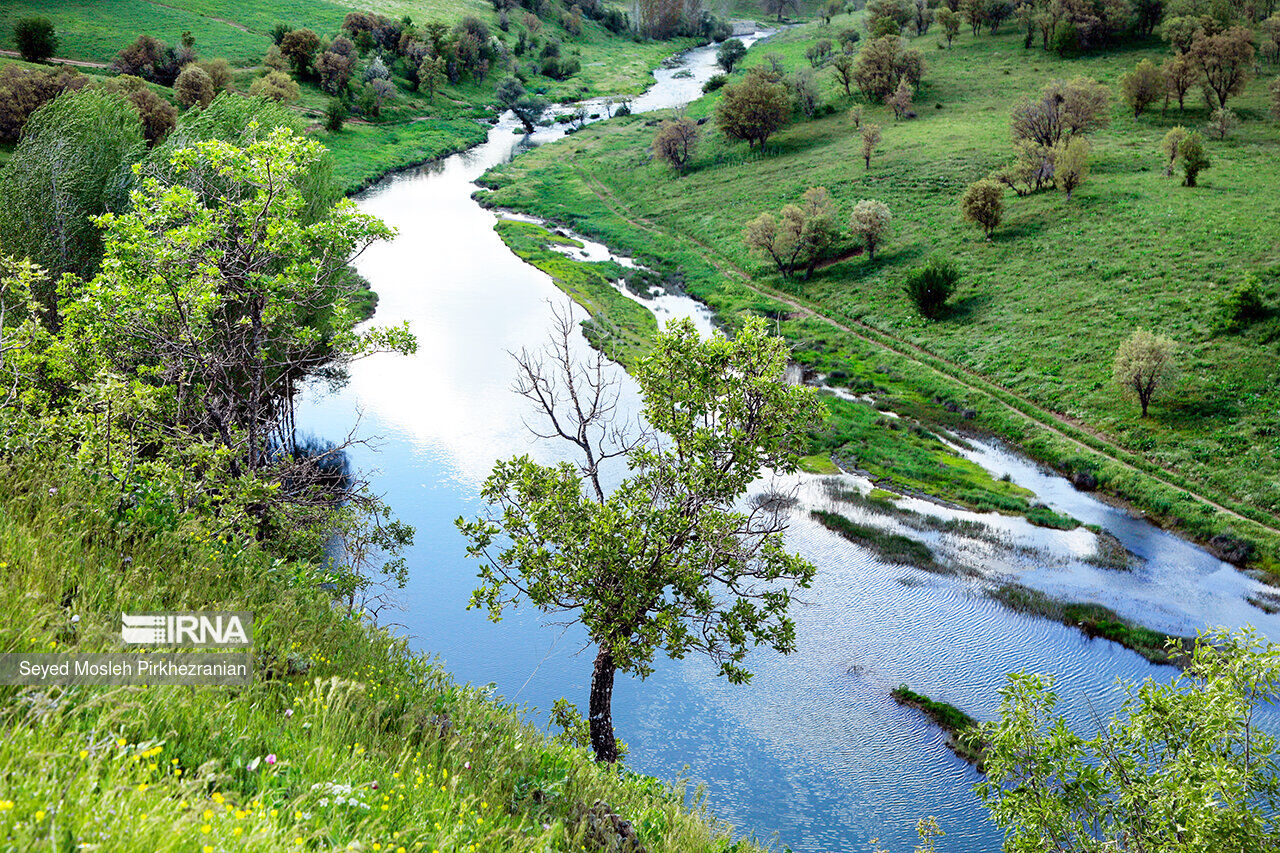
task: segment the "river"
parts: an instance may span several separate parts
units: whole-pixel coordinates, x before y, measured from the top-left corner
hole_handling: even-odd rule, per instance
[[[889,690],[901,683],[989,719],[1006,672],[1025,670],[1055,675],[1063,711],[1079,726],[1118,705],[1115,680],[1165,679],[1173,673],[1107,641],[1087,639],[1074,629],[1010,612],[981,593],[985,582],[1009,578],[1063,597],[1097,601],[1155,628],[1184,633],[1212,624],[1254,624],[1270,637],[1280,637],[1280,616],[1267,615],[1245,601],[1260,585],[1202,550],[1092,496],[997,443],[955,438],[958,452],[1036,492],[1052,508],[1108,530],[1139,559],[1124,573],[1089,564],[1097,539],[1089,530],[1057,531],[1031,526],[1022,519],[952,510],[910,497],[898,501],[903,508],[982,521],[991,534],[980,537],[916,530],[856,506],[836,507],[848,516],[921,538],[945,558],[979,569],[980,577],[944,576],[886,563],[810,521],[806,508],[833,502],[823,478],[800,474],[794,481],[802,496],[787,537],[789,545],[819,566],[817,581],[797,609],[798,651],[789,657],[757,652],[750,660],[755,679],[739,688],[717,678],[709,661],[659,661],[657,673],[645,682],[620,679],[615,696],[615,722],[634,769],[666,779],[684,776],[705,788],[710,811],[747,833],[804,851],[866,850],[872,836],[892,851],[913,849],[915,821],[933,814],[947,833],[942,850],[998,851],[1000,836],[970,789],[979,774],[949,751],[939,730],[890,699]],[[377,356],[356,364],[339,392],[310,391],[298,421],[319,435],[364,437],[350,455],[401,518],[417,527],[409,581],[390,620],[463,682],[494,684],[502,698],[537,709],[537,722],[560,696],[585,706],[592,656],[580,630],[549,626],[528,609],[513,611],[498,625],[465,608],[476,575],[453,520],[479,512],[478,487],[496,460],[525,452],[550,460],[558,449],[531,439],[521,420],[531,411],[509,388],[515,375],[509,351],[541,344],[562,296],[548,277],[509,252],[493,230],[497,215],[471,200],[477,177],[527,148],[562,136],[559,126],[521,137],[510,115],[493,126],[487,142],[465,153],[389,178],[359,196],[360,207],[399,229],[396,240],[371,248],[356,264],[379,294],[378,322],[408,321],[420,342],[414,357]],[[715,67],[712,47],[686,53],[680,66],[657,70],[655,86],[632,103],[636,112],[674,106],[696,97]],[[654,302],[659,318],[688,314],[710,328],[705,308],[675,293]],[[870,484],[850,474],[841,485],[866,491]],[[608,249],[588,244],[586,256],[600,258]],[[631,405],[635,389],[619,370]]]

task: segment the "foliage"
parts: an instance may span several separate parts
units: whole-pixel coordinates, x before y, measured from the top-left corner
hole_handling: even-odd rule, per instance
[[[896,35],[888,35],[874,40],[858,54],[854,71],[854,79],[863,95],[872,101],[884,101],[897,89],[904,78],[911,86],[918,86],[923,78],[925,68],[923,59],[919,51],[908,47],[903,39]]]
[[[939,317],[947,301],[954,292],[960,277],[960,271],[951,261],[938,257],[932,257],[922,266],[908,273],[904,279],[904,290],[922,317],[933,319]]]
[[[1066,193],[1066,198],[1070,200],[1074,191],[1087,180],[1089,172],[1089,143],[1085,137],[1076,136],[1058,144],[1059,148],[1055,156],[1054,165],[1054,177],[1056,184]]]
[[[165,86],[171,86],[181,70],[181,65],[176,50],[160,40],[147,35],[140,35],[134,42],[119,52],[111,63],[111,70],[118,74],[129,74]]]
[[[310,73],[320,42],[319,37],[312,30],[304,28],[289,31],[284,37],[279,45],[281,53],[290,61],[294,73],[302,78]]]
[[[1184,175],[1184,186],[1191,187],[1196,187],[1199,173],[1210,166],[1211,162],[1205,151],[1202,138],[1197,132],[1191,130],[1179,144],[1179,156],[1182,160]]]
[[[716,52],[717,64],[727,73],[731,73],[740,60],[746,55],[746,47],[740,39],[730,38],[721,43]]]
[[[829,192],[823,187],[812,187],[805,192],[800,205],[790,204],[784,206],[777,218],[771,213],[764,213],[749,222],[744,230],[744,241],[748,247],[771,260],[784,280],[798,274],[807,280],[820,260],[838,237],[837,210]]]
[[[1157,393],[1167,390],[1176,378],[1175,345],[1169,338],[1154,334],[1144,329],[1138,329],[1118,347],[1113,363],[1113,378],[1125,394],[1135,397],[1140,403],[1142,416],[1147,417],[1150,402]]]
[[[546,612],[568,614],[583,623],[598,648],[590,698],[591,741],[598,761],[617,760],[610,708],[615,671],[647,676],[659,650],[676,659],[694,651],[709,655],[733,684],[750,678],[742,664],[749,648],[762,643],[785,653],[794,647],[788,585],[808,586],[814,567],[781,547],[785,515],[762,507],[745,514],[736,507],[748,485],[766,469],[794,472],[805,432],[816,420],[818,405],[812,390],[785,384],[787,346],[767,333],[764,320],[749,321],[731,341],[719,334],[704,342],[687,319],[671,323],[636,370],[646,426],[639,434],[621,432],[611,416],[617,390],[604,374],[602,356],[589,365],[576,363],[570,348],[572,324],[564,316],[546,354],[521,354],[519,391],[536,402],[550,421],[549,434],[573,443],[580,457],[578,464],[539,465],[526,455],[498,463],[481,490],[489,509],[476,521],[457,520],[471,555],[481,561],[480,584],[471,601],[498,619],[506,606],[525,599]],[[607,494],[601,484],[601,467],[611,459],[624,459],[629,473]]]
[[[1000,185],[990,180],[982,180],[969,185],[961,199],[960,208],[965,218],[981,228],[989,240],[1001,221],[1004,205],[1003,198],[1004,192]]]
[[[39,108],[65,91],[73,91],[89,84],[88,78],[72,70],[62,69],[56,72],[25,68],[15,64],[0,66],[0,142],[12,143],[18,140],[29,117]]]
[[[690,119],[681,117],[674,120],[664,120],[655,137],[653,147],[655,156],[671,165],[678,170],[683,170],[696,152],[698,138],[697,125]]]
[[[1045,147],[1055,146],[1064,137],[1091,132],[1110,124],[1108,89],[1101,84],[1085,77],[1076,77],[1069,81],[1055,80],[1046,85],[1036,100],[1024,98],[1014,107],[1012,118],[1012,131],[1015,139],[1027,140]]]
[[[1144,59],[1130,71],[1120,77],[1120,86],[1126,101],[1132,110],[1135,117],[1139,116],[1151,105],[1166,95],[1168,85],[1163,73],[1148,59]]]
[[[1221,107],[1214,110],[1211,115],[1207,130],[1212,137],[1219,140],[1223,140],[1234,134],[1240,125],[1240,120],[1234,111]]]
[[[280,103],[289,104],[297,101],[300,96],[300,87],[286,72],[270,70],[264,75],[254,80],[249,89],[249,95],[257,97],[262,97]],[[326,129],[333,130],[327,126],[326,121]]]
[[[1230,635],[1222,630],[1201,634],[1188,670],[1165,685],[1151,681],[1125,685],[1123,706],[1092,738],[1076,734],[1057,713],[1052,678],[1013,674],[1001,692],[1000,719],[980,728],[986,746],[986,779],[975,788],[1006,835],[1005,850],[1068,851],[1104,847],[1122,851],[1169,851],[1193,849],[1265,850],[1280,842],[1276,797],[1278,788],[1275,738],[1259,730],[1253,716],[1261,705],[1275,701],[1280,690],[1280,654],[1250,628]]]
[[[499,84],[496,91],[496,97],[500,105],[512,112],[525,128],[526,133],[532,133],[535,125],[549,106],[548,102],[540,96],[529,94],[517,78],[508,76]]]
[[[175,96],[182,107],[189,108],[195,105],[206,106],[213,101],[215,90],[212,79],[208,73],[196,64],[188,64],[179,74],[174,85]]]
[[[887,205],[877,200],[864,200],[856,202],[851,215],[851,229],[853,234],[864,241],[870,260],[874,261],[876,248],[888,237],[892,216]]]
[[[896,120],[915,116],[913,100],[913,88],[904,75],[900,80],[894,94],[886,99],[886,104],[892,108]]]
[[[869,170],[871,158],[875,150],[881,139],[881,129],[879,125],[867,123],[869,124],[862,125],[860,134],[861,146],[861,154],[864,160],[865,167]]]
[[[57,52],[59,41],[56,34],[54,25],[48,18],[37,16],[21,18],[14,26],[14,41],[23,59],[29,62],[39,62],[49,59]]]
[[[763,146],[771,136],[785,125],[790,112],[790,105],[786,87],[753,68],[742,81],[726,87],[716,110],[716,120],[722,132],[729,138],[747,142],[749,147]]]
[[[1216,107],[1225,108],[1229,97],[1240,94],[1252,77],[1255,52],[1252,31],[1244,27],[1237,26],[1220,33],[1210,35],[1204,32],[1196,38],[1188,52],[1191,59],[1200,72],[1202,88],[1211,102],[1216,98]]]

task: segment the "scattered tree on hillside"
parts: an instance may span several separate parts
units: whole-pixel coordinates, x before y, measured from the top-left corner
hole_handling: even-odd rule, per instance
[[[866,26],[874,40],[887,36],[898,36],[907,25],[915,20],[915,0],[869,0],[866,5]]]
[[[546,613],[581,622],[596,650],[588,706],[590,742],[598,762],[611,763],[619,758],[611,712],[615,674],[650,675],[658,651],[678,660],[691,652],[708,655],[732,684],[750,678],[743,665],[749,649],[760,644],[786,654],[794,648],[794,625],[788,614],[792,587],[808,588],[815,567],[784,550],[785,511],[774,501],[740,510],[748,486],[766,470],[793,473],[808,431],[817,424],[820,406],[812,390],[784,381],[790,351],[782,339],[769,336],[762,318],[750,318],[731,341],[719,333],[704,341],[688,319],[670,323],[636,371],[645,423],[632,430],[615,415],[619,390],[600,353],[585,365],[574,357],[576,325],[568,315],[560,315],[550,344],[543,353],[520,353],[517,390],[536,404],[551,425],[540,435],[565,439],[581,454],[577,464],[540,465],[526,455],[497,463],[480,492],[488,508],[476,520],[456,522],[468,543],[468,554],[481,561],[478,586],[469,602],[498,620],[506,607],[527,601]],[[612,491],[605,491],[601,469],[613,459],[628,473]]]
[[[72,69],[46,70],[24,68],[17,64],[11,63],[0,67],[0,142],[13,143],[17,142],[28,119],[36,110],[65,91],[73,91],[89,85],[89,78]]]
[[[852,55],[843,52],[836,55],[832,60],[831,65],[834,75],[842,87],[846,96],[850,96],[852,92],[852,87],[855,81],[855,61]]]
[[[1175,345],[1168,337],[1156,335],[1145,329],[1139,329],[1121,344],[1116,353],[1113,364],[1113,377],[1124,393],[1137,399],[1140,405],[1142,417],[1147,416],[1150,403],[1156,394],[1166,389],[1172,382],[1176,374],[1174,358]]]
[[[196,64],[192,63],[185,66],[176,79],[174,86],[174,94],[179,104],[185,108],[189,108],[195,105],[206,106],[213,100],[215,93],[213,82],[208,73]]]
[[[442,56],[426,57],[420,65],[418,71],[419,90],[427,93],[429,100],[433,100],[438,89],[442,85],[446,78],[445,62]]]
[[[863,108],[861,104],[856,104],[848,111],[848,116],[855,130],[861,130],[863,117]]]
[[[1062,147],[1062,142],[1054,146],[1046,146],[1027,140],[1015,140],[1014,145],[1015,158],[1012,164],[994,173],[992,178],[1012,189],[1020,197],[1032,194],[1055,184],[1055,173],[1056,159]]]
[[[926,35],[935,18],[935,11],[930,5],[928,0],[914,0],[913,7],[913,22],[916,36],[919,37]]]
[[[818,14],[821,19],[824,26],[829,26],[833,18],[841,14],[845,11],[845,3],[841,0],[827,0],[819,9]]]
[[[232,91],[234,87],[234,80],[233,71],[228,61],[223,58],[215,58],[211,60],[200,62],[199,65],[209,76],[216,93]]]
[[[881,129],[879,125],[871,124],[867,124],[862,127],[861,134],[861,153],[864,159],[865,168],[869,170],[871,158],[875,150],[881,139]]]
[[[783,16],[788,10],[794,14],[799,14],[799,0],[761,0],[762,7],[766,14],[775,15],[777,22],[783,22]]]
[[[1109,104],[1109,92],[1105,86],[1087,78],[1077,77],[1068,82],[1057,80],[1051,82],[1042,89],[1039,97],[1034,100],[1025,97],[1015,105],[1012,116],[1012,131],[1015,139],[1025,139],[1045,147],[1053,147],[1065,136],[1087,133],[1105,126],[1110,123]]]
[[[287,73],[291,70],[291,65],[278,46],[273,44],[268,49],[263,59],[263,65],[269,69]]]
[[[921,267],[911,271],[904,277],[904,290],[921,316],[930,319],[935,319],[940,316],[947,301],[954,292],[959,276],[959,270],[950,262],[939,257],[932,257]]]
[[[918,86],[923,78],[924,62],[919,51],[908,47],[903,39],[895,35],[882,37],[871,42],[857,56],[854,75],[860,90],[870,100],[882,102],[895,92],[904,77],[911,86]]]
[[[1176,98],[1179,110],[1183,111],[1186,94],[1197,81],[1197,71],[1190,58],[1185,54],[1177,54],[1164,62],[1161,68],[1161,72],[1166,84],[1165,104],[1167,108],[1169,98]]]
[[[915,116],[913,101],[913,88],[904,76],[900,80],[894,93],[885,101],[893,110],[895,118],[899,120]]]
[[[1166,16],[1161,25],[1161,38],[1168,43],[1177,54],[1184,54],[1189,52],[1195,40],[1205,34],[1205,22],[1213,20],[1194,15],[1170,15]]]
[[[149,147],[154,145],[165,137],[175,126],[178,113],[171,103],[159,95],[140,78],[129,75],[121,75],[104,81],[104,88],[118,92],[127,98],[137,110],[146,142]]]
[[[1168,131],[1161,143],[1161,150],[1165,157],[1165,177],[1171,177],[1176,163],[1180,155],[1182,143],[1188,135],[1187,129],[1182,126],[1176,126]]]
[[[280,103],[292,103],[297,101],[300,96],[300,87],[288,74],[278,71],[270,70],[264,76],[254,80],[249,89],[249,94],[253,96],[261,96]]]
[[[835,52],[835,44],[830,38],[820,38],[807,48],[805,54],[812,68],[821,69],[831,61]]]
[[[854,235],[862,239],[867,249],[869,260],[874,261],[875,249],[886,240],[890,229],[892,216],[888,206],[877,200],[860,200],[854,207],[851,216],[851,229]]]
[[[1198,174],[1212,164],[1206,153],[1202,139],[1196,131],[1191,131],[1179,142],[1179,156],[1182,160],[1184,176],[1184,186],[1191,187],[1197,186]]]
[[[771,260],[785,280],[799,273],[806,280],[811,277],[813,270],[839,235],[838,214],[835,204],[826,188],[816,187],[805,192],[800,205],[787,204],[776,218],[772,213],[764,213],[749,222],[743,232],[744,242],[752,249]]]
[[[954,39],[959,33],[962,21],[961,16],[947,5],[943,5],[936,11],[935,16],[938,24],[942,27],[948,48],[952,46]]]
[[[1084,136],[1077,136],[1060,143],[1055,159],[1055,182],[1066,194],[1066,199],[1070,200],[1074,191],[1087,179],[1089,171],[1089,143]]]
[[[1210,105],[1225,108],[1229,98],[1242,92],[1252,76],[1255,52],[1253,44],[1253,32],[1246,28],[1237,26],[1215,35],[1202,34],[1193,43],[1189,52],[1190,58],[1201,74],[1201,84],[1207,95],[1212,95],[1216,102]]]
[[[973,36],[978,36],[984,21],[983,0],[960,0],[957,9],[969,25]]]
[[[758,69],[752,68],[741,82],[725,87],[723,96],[716,110],[717,123],[724,134],[729,138],[747,142],[750,147],[763,146],[769,137],[786,124],[791,108],[786,87]]]
[[[280,45],[281,52],[290,62],[295,75],[305,78],[310,72],[320,45],[320,41],[317,35],[310,29],[303,28],[291,31],[284,36]]]
[[[331,95],[338,95],[347,90],[356,67],[357,57],[353,45],[351,51],[334,50],[332,46],[329,50],[323,51],[313,63],[317,82],[321,89]],[[343,41],[350,45],[350,41],[340,37],[335,42]]]
[[[1161,71],[1148,59],[1144,59],[1130,71],[1120,77],[1120,86],[1127,103],[1132,110],[1135,118],[1139,116],[1152,104],[1167,96],[1168,84]]]
[[[43,62],[56,54],[59,43],[53,23],[47,18],[38,16],[19,18],[13,29],[14,41],[23,59],[29,62]]]
[[[743,42],[736,38],[730,38],[721,43],[716,52],[717,63],[727,73],[731,73],[740,60],[746,55],[747,49]]]
[[[1007,851],[1170,851],[1174,850],[1263,851],[1280,847],[1280,817],[1272,806],[1280,781],[1276,739],[1260,729],[1260,716],[1280,698],[1280,650],[1249,628],[1229,635],[1223,628],[1199,636],[1189,667],[1166,683],[1147,682],[1123,684],[1124,700],[1113,718],[1090,720],[1087,734],[1076,734],[1058,712],[1053,678],[1020,673],[1007,676],[996,722],[983,724],[973,737],[984,746],[984,779],[975,787],[1005,838]]]
[[[1231,109],[1219,108],[1212,112],[1210,121],[1207,126],[1208,133],[1215,139],[1224,140],[1233,134],[1240,124],[1240,119]]]
[[[337,133],[341,131],[348,116],[348,108],[341,98],[333,97],[326,103],[324,127],[331,133]]]
[[[984,179],[970,185],[962,197],[960,205],[964,217],[980,227],[989,240],[993,234],[995,229],[1001,222],[1003,210],[1003,188],[993,181]]]
[[[667,120],[663,122],[655,138],[653,145],[655,156],[664,161],[669,163],[678,170],[683,170],[696,151],[698,137],[697,124],[684,116],[673,120]]]
[[[982,13],[983,23],[988,27],[990,35],[996,35],[1001,25],[1015,14],[1015,7],[1012,0],[984,0],[982,7]]]
[[[111,69],[115,74],[129,74],[163,86],[172,86],[181,68],[176,51],[160,40],[146,35],[140,35],[133,43],[120,51],[112,62]]]
[[[516,77],[507,77],[496,88],[496,98],[503,107],[512,111],[525,128],[526,133],[533,133],[536,122],[542,117],[549,105],[545,99],[537,95],[530,95]]]

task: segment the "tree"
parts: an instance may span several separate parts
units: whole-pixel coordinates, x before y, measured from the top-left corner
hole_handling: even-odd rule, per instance
[[[180,62],[176,50],[160,40],[144,34],[139,36],[134,42],[119,52],[113,61],[111,68],[116,74],[129,74],[165,86],[172,86],[181,68]]]
[[[176,182],[144,177],[128,211],[97,218],[105,237],[105,254],[100,273],[84,285],[80,298],[65,303],[65,338],[104,370],[119,377],[146,377],[132,393],[133,416],[160,429],[179,428],[184,434],[219,445],[233,476],[270,469],[280,460],[279,448],[293,449],[294,402],[303,383],[323,370],[331,373],[358,358],[378,351],[412,351],[414,341],[405,327],[356,329],[359,320],[350,304],[350,279],[342,273],[351,259],[372,243],[392,236],[389,228],[343,199],[307,223],[299,173],[319,164],[325,149],[282,126],[241,146],[214,139],[174,150],[170,159]],[[247,133],[257,134],[257,123],[250,121]],[[203,179],[216,175],[216,189]]]
[[[881,139],[881,129],[879,125],[871,124],[867,124],[862,127],[861,134],[861,153],[864,159],[865,166],[869,171],[871,158],[875,150]]]
[[[1003,210],[1003,187],[991,180],[981,180],[970,185],[962,197],[960,205],[964,217],[980,227],[989,240],[992,236],[995,229],[1001,222]]]
[[[215,92],[221,92],[232,91],[234,87],[234,78],[232,69],[228,61],[223,58],[215,58],[198,64],[208,74],[212,82]]]
[[[346,105],[340,98],[335,97],[329,99],[326,105],[325,116],[325,129],[331,133],[337,133],[341,131],[348,116],[348,109]]]
[[[818,263],[838,237],[837,208],[826,187],[814,187],[805,192],[800,205],[787,204],[777,218],[771,213],[764,213],[749,222],[743,234],[746,245],[772,261],[785,280],[801,271],[805,280],[809,279]]]
[[[833,58],[831,65],[834,75],[841,85],[846,96],[850,96],[854,79],[854,72],[855,64],[854,59],[849,53],[840,53]]]
[[[1139,116],[1151,105],[1167,94],[1168,84],[1161,71],[1148,59],[1143,59],[1135,68],[1120,77],[1120,86],[1126,101],[1132,110],[1135,118]]]
[[[892,216],[889,209],[884,203],[877,200],[860,200],[854,207],[851,216],[851,227],[853,234],[864,241],[868,252],[869,260],[874,261],[875,249],[888,237]]]
[[[1092,736],[1076,734],[1058,713],[1053,678],[1020,673],[1011,675],[1001,692],[998,720],[982,725],[975,736],[984,744],[985,779],[975,787],[1005,838],[1005,849],[1049,853],[1090,850],[1130,853],[1183,850],[1264,851],[1280,846],[1280,819],[1273,803],[1279,785],[1276,737],[1260,727],[1261,714],[1280,697],[1280,651],[1249,628],[1229,634],[1222,628],[1199,635],[1188,668],[1166,683],[1148,682],[1123,684],[1123,701],[1115,716],[1089,725]]]
[[[330,50],[326,50],[320,54],[314,63],[314,71],[320,88],[327,93],[335,96],[340,94],[347,89],[356,66],[357,56],[345,54]]]
[[[1197,72],[1190,58],[1184,54],[1178,54],[1166,60],[1161,67],[1161,71],[1166,83],[1166,108],[1169,96],[1176,98],[1179,110],[1183,111],[1186,94],[1195,83],[1197,78]]]
[[[855,66],[855,79],[860,89],[869,100],[884,101],[898,88],[901,79],[905,77],[912,86],[918,86],[924,74],[923,59],[919,51],[907,47],[903,39],[895,35],[876,39],[866,46],[858,56]]]
[[[29,258],[50,273],[49,281],[57,281],[63,273],[91,275],[98,265],[102,249],[102,235],[90,217],[127,207],[130,167],[143,155],[144,143],[138,114],[133,104],[120,95],[86,88],[65,94],[44,105],[31,116],[15,152],[0,173],[0,242],[9,254]],[[57,299],[51,286],[35,294],[51,327],[57,326]]]
[[[1066,197],[1069,202],[1074,191],[1087,179],[1089,171],[1089,144],[1086,138],[1077,136],[1060,143],[1055,158],[1055,180],[1059,187],[1066,193]]]
[[[1213,111],[1207,129],[1212,137],[1219,140],[1224,140],[1234,133],[1240,124],[1240,119],[1231,109],[1219,108]]]
[[[916,36],[921,37],[925,35],[928,31],[935,18],[935,11],[929,4],[928,0],[914,0],[914,15],[913,20]]]
[[[73,69],[61,69],[56,72],[25,68],[17,64],[11,63],[0,67],[0,142],[17,143],[27,120],[35,111],[65,91],[80,89],[90,84],[88,77],[80,74]]]
[[[900,119],[914,116],[912,96],[914,91],[905,76],[900,79],[897,87],[893,95],[886,99],[886,103],[893,109],[896,119]]]
[[[1188,135],[1187,129],[1182,126],[1176,126],[1168,131],[1161,141],[1161,150],[1165,158],[1165,177],[1172,176],[1174,167],[1180,154],[1181,145]]]
[[[264,97],[279,103],[294,103],[300,96],[300,87],[287,73],[271,70],[263,76],[253,81],[249,89],[249,95]]]
[[[1110,123],[1109,104],[1109,92],[1105,86],[1087,78],[1077,77],[1070,81],[1054,80],[1045,86],[1036,100],[1023,98],[1013,107],[1011,127],[1014,138],[1031,141],[1046,148],[1054,147],[1063,137],[1090,132]]]
[[[1212,35],[1203,34],[1196,38],[1189,52],[1190,58],[1200,72],[1202,88],[1216,99],[1216,107],[1225,108],[1229,97],[1240,94],[1252,77],[1254,59],[1253,32],[1246,28],[1237,26],[1218,34]]]
[[[704,341],[688,319],[669,323],[635,373],[643,404],[643,427],[628,430],[616,413],[619,390],[600,353],[586,365],[575,361],[572,318],[561,314],[551,344],[543,353],[520,352],[517,391],[534,402],[550,424],[542,436],[567,440],[579,456],[578,464],[539,465],[525,455],[497,463],[481,490],[487,510],[474,521],[457,520],[471,556],[481,561],[479,584],[470,602],[498,620],[506,607],[522,601],[582,623],[596,649],[588,706],[590,741],[598,761],[612,763],[618,758],[610,705],[617,672],[647,677],[660,650],[675,660],[692,652],[708,655],[732,684],[750,679],[743,662],[750,647],[764,645],[787,654],[794,648],[790,587],[808,587],[815,567],[783,550],[784,511],[771,501],[740,509],[747,487],[765,471],[794,472],[808,430],[817,424],[820,408],[812,389],[785,383],[789,351],[784,341],[769,335],[763,318],[749,318],[731,341],[718,333]],[[602,467],[624,464],[627,473],[612,491],[604,491]]]
[[[683,170],[696,151],[698,136],[697,125],[690,119],[683,117],[677,119],[664,121],[656,135],[653,147],[656,157],[669,163],[678,170]]]
[[[747,49],[742,41],[736,38],[730,38],[721,43],[716,52],[717,62],[726,73],[731,73],[740,60],[746,55]]]
[[[445,61],[443,57],[437,56],[424,58],[418,69],[419,88],[426,91],[430,100],[433,100],[438,88],[444,81],[446,77]]]
[[[915,20],[915,0],[870,0],[866,5],[866,24],[868,31],[875,38],[886,36],[899,36],[903,28]]]
[[[179,104],[185,108],[189,108],[194,105],[207,106],[213,99],[215,93],[213,83],[208,73],[197,65],[193,63],[183,68],[174,85],[174,92]]]
[[[1113,378],[1123,392],[1136,398],[1141,406],[1142,417],[1146,418],[1150,403],[1154,396],[1171,384],[1176,374],[1174,359],[1175,345],[1170,339],[1140,328],[1121,344],[1116,353],[1113,364]]]
[[[128,99],[137,110],[146,144],[150,147],[155,145],[175,128],[178,112],[171,103],[159,95],[140,78],[129,75],[121,75],[104,82],[107,88],[118,92]]]
[[[284,36],[280,44],[280,51],[290,62],[295,75],[302,77],[308,76],[320,45],[319,37],[310,29],[303,28],[291,31]]]
[[[985,0],[982,5],[982,20],[987,27],[991,35],[997,34],[1000,26],[1014,14],[1015,8],[1012,0]]]
[[[1182,160],[1184,175],[1184,186],[1191,187],[1197,186],[1198,174],[1212,164],[1205,151],[1203,141],[1197,132],[1191,130],[1179,144],[1179,155]]]
[[[834,54],[834,43],[831,39],[823,37],[817,40],[805,50],[805,55],[812,68],[821,69],[831,60]]]
[[[20,18],[14,26],[14,41],[23,59],[29,62],[44,62],[56,53],[59,43],[53,23],[49,19],[39,16]]]
[[[764,145],[767,139],[786,124],[791,108],[786,88],[782,83],[772,80],[763,72],[752,68],[741,82],[725,87],[723,96],[716,109],[716,120],[722,132],[729,138],[747,142],[750,148]]]
[[[496,88],[496,96],[499,104],[512,111],[515,116],[524,126],[526,133],[533,133],[535,124],[549,106],[546,100],[539,96],[529,94],[517,78],[508,76]]]
[[[798,14],[799,10],[799,0],[761,0],[762,7],[766,14],[775,15],[777,22],[781,23],[785,12],[789,10],[794,14]]]
[[[818,14],[821,19],[824,26],[829,26],[833,18],[839,15],[845,11],[845,3],[841,0],[828,0],[818,9]]]
[[[947,41],[947,47],[951,47],[954,39],[959,33],[962,21],[958,13],[944,4],[936,11],[935,15],[937,22],[942,28]]]
[[[952,263],[939,257],[932,257],[923,266],[908,273],[904,280],[904,290],[922,317],[935,320],[940,315],[945,304],[953,293],[960,276],[959,271]]]

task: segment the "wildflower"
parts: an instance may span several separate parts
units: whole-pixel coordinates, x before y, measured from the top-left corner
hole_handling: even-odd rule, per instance
[[[464,769],[465,769],[469,770],[471,767],[471,763],[468,761],[464,763]]]
[[[265,757],[265,763],[269,766],[274,765],[277,761],[277,757],[273,752]]]
[[[215,849],[210,845],[203,845],[201,849],[202,849],[202,853],[211,853]]]
[[[375,779],[371,784],[371,788],[374,790],[378,790],[379,786],[378,782]]]
[[[73,624],[80,622],[80,616],[77,614],[73,614],[70,620]]]
[[[59,490],[55,487],[50,487],[48,491],[49,495],[53,496],[57,494]]]
[[[36,822],[43,821],[46,815],[45,811],[41,809],[36,812],[34,816]]]
[[[213,812],[209,809],[204,809],[202,816],[206,821],[211,820],[213,816]]]
[[[291,718],[293,715],[293,708],[286,708],[283,715],[287,718]]]
[[[211,825],[206,823],[206,824],[201,825],[200,830],[202,834],[209,834],[212,829]]]
[[[89,754],[87,750],[83,749],[79,751],[79,758],[83,759],[87,758]]]

